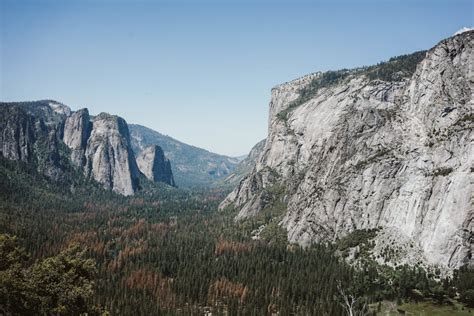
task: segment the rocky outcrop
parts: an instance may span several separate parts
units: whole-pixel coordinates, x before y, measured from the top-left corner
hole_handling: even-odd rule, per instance
[[[57,146],[50,145],[56,141],[52,139],[61,132],[62,123],[66,116],[71,113],[70,108],[60,103],[49,100],[44,101],[26,102],[10,102],[0,103],[0,155],[11,160],[19,160],[27,162],[34,158],[33,151],[43,149],[36,143],[40,141],[54,147],[53,151],[57,151]],[[35,142],[37,145],[35,149]]]
[[[91,120],[87,109],[82,109],[73,113],[67,117],[64,124],[63,141],[71,149],[71,161],[77,166],[83,169],[85,175],[92,178],[107,188],[124,195],[131,195],[137,190],[139,182],[139,172],[131,147],[128,126],[124,119],[103,112]]]
[[[46,100],[44,101],[5,103],[0,103],[0,155],[11,160],[19,160],[33,164],[40,172],[53,180],[64,180],[72,175],[73,165],[83,170],[84,175],[93,179],[102,184],[106,188],[124,195],[131,195],[137,190],[138,186],[139,171],[132,150],[127,123],[120,117],[102,113],[91,120],[87,108],[72,113],[69,107],[54,101]],[[68,151],[64,146],[70,148],[70,156]]]
[[[286,192],[282,199],[287,205],[286,213],[278,219],[281,226],[287,230],[289,241],[304,245],[325,240],[332,241],[357,229],[380,228],[378,241],[389,238],[413,244],[424,262],[450,269],[473,263],[472,255],[473,247],[472,167],[473,89],[474,32],[469,31],[445,40],[427,52],[396,58],[382,65],[345,71],[313,74],[276,87],[272,91],[269,120],[269,133],[265,147],[252,171],[221,204],[221,208],[232,205],[240,209],[238,220],[259,214],[268,202],[264,197],[267,190],[276,185],[284,185]]]
[[[5,158],[12,160],[22,161],[28,163],[42,174],[47,177],[55,181],[59,181],[63,180],[67,177],[62,170],[67,169],[66,158],[61,156],[58,136],[61,132],[62,120],[65,117],[63,113],[58,113],[50,108],[50,104],[57,105],[57,109],[64,111],[68,108],[63,105],[49,101],[39,101],[35,102],[22,102],[0,103],[0,155]]]
[[[156,145],[160,146],[163,150],[166,157],[172,162],[173,176],[178,187],[187,187],[208,186],[213,185],[217,182],[222,180],[234,171],[239,162],[238,159],[213,153],[201,148],[189,145],[179,141],[173,138],[143,126],[130,124],[130,130],[133,149],[136,155],[149,146]]]
[[[0,107],[1,114],[0,119],[0,154],[1,156],[11,160],[18,160],[26,162],[30,159],[30,157],[35,139],[34,135],[35,123],[33,117],[27,114],[26,111],[18,106],[7,104],[1,104]]]
[[[87,143],[91,132],[92,126],[88,110],[84,108],[79,110],[75,112],[71,115],[65,120],[63,136],[63,140],[66,145],[71,149],[71,159],[74,164],[79,167],[84,167],[86,161],[85,156],[85,152],[87,147]]]
[[[129,133],[127,124],[123,118],[104,113],[102,113],[93,119],[91,132],[85,149],[85,165],[84,169],[86,176],[91,177],[100,183],[105,187],[123,195],[132,195],[138,187],[138,182],[139,172],[131,147]]]
[[[157,182],[162,182],[170,185],[175,187],[170,161],[166,159],[163,151],[159,146],[156,145],[148,147],[139,153],[136,159],[138,166],[140,170],[146,177],[152,181]]]

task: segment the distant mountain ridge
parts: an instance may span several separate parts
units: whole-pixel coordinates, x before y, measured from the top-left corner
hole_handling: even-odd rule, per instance
[[[171,166],[176,184],[178,186],[190,187],[211,185],[217,181],[229,175],[235,170],[239,163],[239,159],[210,152],[204,149],[189,145],[151,129],[137,124],[129,124],[131,138],[132,148],[136,156],[147,147],[154,145],[159,145],[163,150],[165,155],[171,162]]]

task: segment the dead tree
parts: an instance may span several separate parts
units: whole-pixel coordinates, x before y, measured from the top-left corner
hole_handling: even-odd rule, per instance
[[[366,303],[364,300],[362,307],[358,308],[357,305],[361,298],[359,298],[351,294],[346,293],[342,287],[341,283],[339,280],[337,284],[337,289],[339,293],[340,298],[339,302],[346,312],[348,316],[363,316],[367,315],[366,310]]]

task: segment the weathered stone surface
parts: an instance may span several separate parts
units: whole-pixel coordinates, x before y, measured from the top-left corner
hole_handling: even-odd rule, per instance
[[[188,187],[207,186],[214,185],[217,181],[221,181],[233,171],[239,162],[238,159],[213,153],[201,148],[189,145],[179,141],[171,137],[140,125],[129,124],[130,128],[132,147],[136,155],[146,148],[152,145],[157,145],[162,148],[167,158],[172,162],[173,176],[178,186],[183,187]]]
[[[133,195],[138,186],[138,180],[139,172],[131,147],[129,133],[127,123],[122,118],[104,113],[102,113],[93,119],[91,132],[85,152],[85,174],[92,177],[107,188],[124,195]]]
[[[244,177],[249,173],[256,164],[257,160],[260,156],[261,152],[263,151],[265,147],[266,139],[259,142],[253,146],[249,153],[243,160],[239,162],[236,169],[226,178],[224,179],[223,183],[230,186],[234,186],[238,184],[242,179]]]
[[[28,161],[33,148],[34,138],[34,128],[35,123],[33,118],[24,111],[21,107],[8,104],[1,104],[0,109],[1,113],[0,118],[0,155],[8,159],[13,160]]]
[[[91,177],[100,183],[106,188],[124,195],[132,195],[138,187],[138,181],[139,171],[131,148],[130,139],[127,123],[122,118],[105,113],[101,113],[91,121],[89,114],[87,109],[82,109],[75,112],[66,118],[64,125],[63,141],[71,150],[71,159],[74,164],[83,169],[86,176]]]
[[[20,160],[26,162],[33,158],[34,144],[40,139],[43,143],[50,142],[54,142],[52,138],[60,133],[62,120],[70,113],[69,107],[57,102],[49,100],[44,101],[24,102],[12,102],[0,103],[0,155],[8,159],[15,160]],[[56,147],[53,151],[57,151]]]
[[[63,136],[63,140],[66,145],[71,149],[71,159],[74,164],[79,167],[83,167],[85,164],[85,151],[87,146],[87,142],[91,132],[92,124],[90,121],[89,111],[85,108],[79,110],[75,112],[71,115],[65,120]]]
[[[57,109],[61,109],[60,114],[49,107],[52,101],[37,101],[35,102],[22,102],[0,103],[0,155],[8,159],[21,161],[29,163],[45,176],[56,181],[63,180],[65,176],[62,171],[65,167],[65,163],[61,158],[58,140],[58,135],[61,131],[62,119],[66,116],[61,113],[65,111],[69,108],[56,102]]]
[[[169,160],[165,158],[163,150],[158,145],[154,145],[146,148],[140,152],[137,156],[136,160],[139,168],[142,173],[149,179],[155,182],[163,182],[170,185],[174,186],[175,185],[171,168],[171,164]]]
[[[265,206],[261,194],[267,187],[283,183],[287,189],[287,213],[280,223],[288,232],[289,241],[305,245],[323,240],[333,240],[354,230],[381,227],[379,240],[388,236],[413,242],[424,262],[439,265],[448,269],[456,268],[466,263],[472,264],[473,238],[472,171],[473,86],[474,32],[469,31],[445,40],[427,52],[411,78],[390,82],[369,79],[363,72],[353,72],[336,84],[319,89],[315,95],[289,112],[285,120],[279,114],[300,96],[300,92],[322,73],[316,73],[276,87],[272,91],[269,120],[269,132],[265,148],[252,171],[222,203],[221,208],[231,204],[241,209],[237,219],[255,215]]]
[[[40,172],[53,180],[62,180],[66,183],[74,171],[73,165],[83,171],[84,175],[93,179],[102,184],[106,188],[124,195],[131,195],[138,189],[140,173],[132,149],[128,126],[123,118],[103,113],[91,119],[86,108],[74,112],[67,106],[52,100],[43,101],[0,103],[0,155],[11,160],[19,160],[33,164]],[[155,181],[161,181],[174,185],[174,181],[169,160],[165,159],[162,149],[153,149],[153,157],[151,167]],[[69,147],[70,151],[66,150],[65,146]]]

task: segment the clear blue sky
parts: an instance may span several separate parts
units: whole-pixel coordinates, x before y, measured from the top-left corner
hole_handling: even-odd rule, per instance
[[[0,0],[1,20],[0,100],[5,101],[55,99],[76,109],[87,106],[93,115],[103,111],[120,115],[130,123],[139,123],[188,143],[223,154],[240,155],[248,152],[252,145],[266,136],[268,105],[271,87],[311,72],[373,64],[392,56],[429,48],[464,26],[473,27],[473,0],[421,1],[297,1],[118,1],[105,0],[89,1]]]

